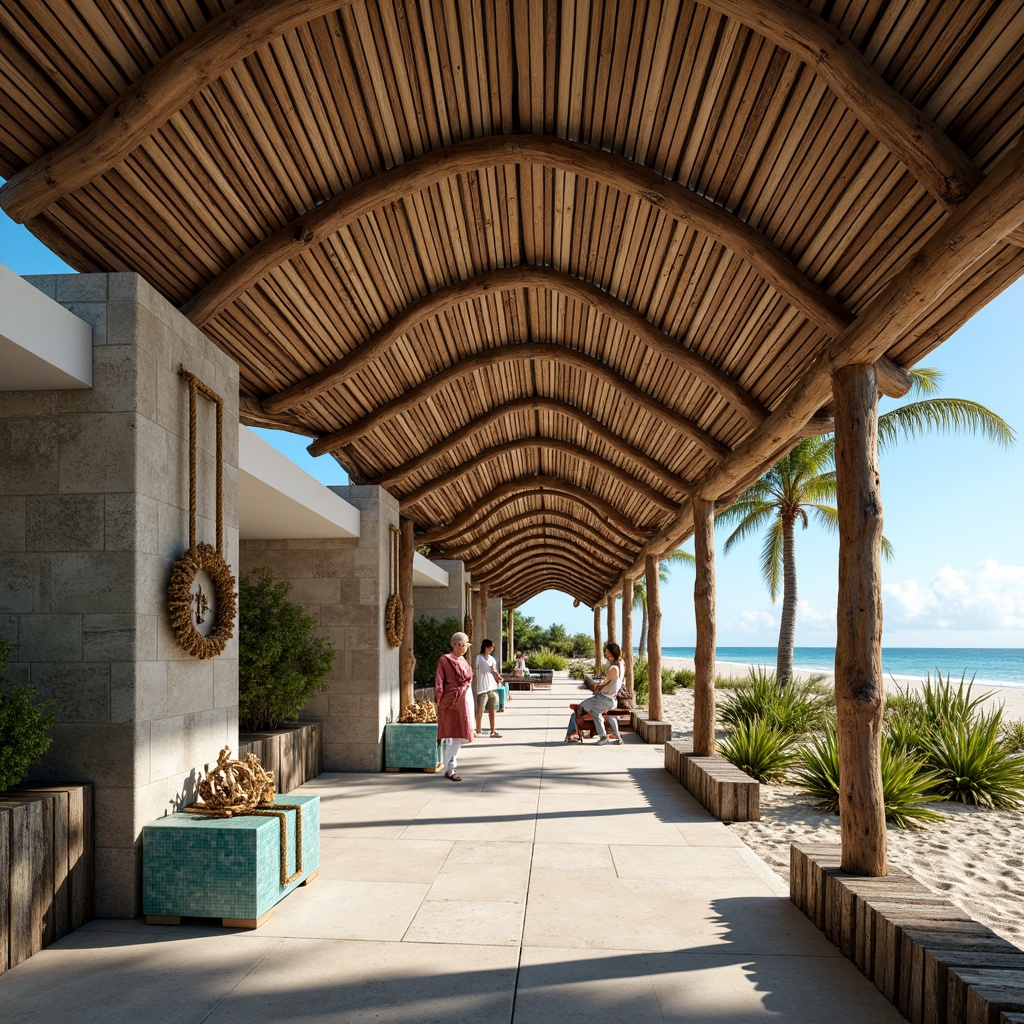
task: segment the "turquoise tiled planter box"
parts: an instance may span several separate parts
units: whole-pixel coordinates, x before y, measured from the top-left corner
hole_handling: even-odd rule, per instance
[[[388,771],[396,771],[402,768],[416,768],[435,773],[441,766],[443,760],[437,738],[437,723],[387,723],[385,727],[385,766]]]
[[[223,919],[225,924],[255,927],[289,891],[311,880],[319,868],[319,796],[277,795],[276,803],[302,806],[302,874],[286,886],[281,885],[280,844],[280,821],[276,816],[250,815],[219,819],[184,812],[172,814],[143,827],[144,884],[144,914],[155,923],[176,923],[182,917],[210,917]],[[296,811],[285,810],[287,833],[287,876],[296,873]]]

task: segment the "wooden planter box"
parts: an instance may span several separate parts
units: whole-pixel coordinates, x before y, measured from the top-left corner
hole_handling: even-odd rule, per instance
[[[385,769],[392,772],[405,768],[420,769],[427,772],[436,772],[441,769],[443,760],[440,745],[437,741],[437,723],[387,723],[385,727]]]
[[[242,759],[250,752],[254,753],[264,768],[273,772],[278,793],[289,793],[323,772],[322,725],[318,720],[283,726],[276,730],[240,733],[238,759]]]
[[[93,792],[92,784],[24,784],[0,794],[0,974],[92,919],[94,912],[94,867]]]

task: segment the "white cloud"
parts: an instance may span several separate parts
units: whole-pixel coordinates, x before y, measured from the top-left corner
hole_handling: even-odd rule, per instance
[[[1024,566],[1001,566],[994,560],[986,560],[975,569],[955,569],[948,565],[942,567],[928,585],[922,585],[914,579],[883,585],[885,628],[946,631],[953,630],[1024,630]]]
[[[802,627],[808,627],[817,630],[824,627],[830,630],[834,633],[836,626],[837,611],[835,606],[824,611],[817,611],[806,599],[798,601],[797,626],[798,630]]]
[[[769,629],[777,631],[778,627],[778,621],[775,616],[765,611],[749,610],[740,612],[739,617],[728,624],[725,628],[740,633],[750,635]]]

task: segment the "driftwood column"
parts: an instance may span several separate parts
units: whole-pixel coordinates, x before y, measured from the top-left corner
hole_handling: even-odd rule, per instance
[[[507,645],[506,660],[515,660],[514,635],[514,608],[510,607],[507,610]],[[502,665],[499,664],[499,671]]]
[[[622,652],[625,668],[625,686],[631,707],[634,703],[632,638],[632,610],[633,578],[626,576],[623,583],[622,618]]]
[[[649,695],[648,708],[650,721],[660,721],[662,716],[661,667],[660,632],[661,616],[658,573],[660,560],[652,554],[647,554],[645,558],[646,587],[648,607],[648,661]]]
[[[476,647],[478,651],[483,639],[489,639],[487,615],[488,614],[489,588],[487,584],[483,584],[480,588],[479,593],[479,620],[480,624]]]
[[[414,637],[413,568],[415,550],[414,533],[414,525],[411,520],[402,518],[400,522],[399,579],[399,595],[402,603],[404,619],[404,629],[399,654],[399,678],[400,690],[399,694],[400,712],[413,702],[415,657],[413,645]]]
[[[881,663],[882,610],[880,553],[882,530],[882,508],[877,448],[877,374],[871,364],[842,367],[833,374],[839,553],[837,636],[835,671],[839,751],[839,801],[843,870],[856,875],[879,876],[887,874],[885,813],[880,768],[880,753],[884,703]]]
[[[595,653],[595,675],[599,675],[603,652],[600,613],[600,605],[594,607],[594,631]]]
[[[617,642],[617,636],[615,606],[615,594],[613,590],[608,596],[607,611],[607,643]]]
[[[699,756],[713,756],[715,752],[715,689],[716,605],[713,525],[714,515],[714,503],[694,497],[693,505],[696,575],[694,589],[694,604],[696,628],[693,741],[695,754]]]

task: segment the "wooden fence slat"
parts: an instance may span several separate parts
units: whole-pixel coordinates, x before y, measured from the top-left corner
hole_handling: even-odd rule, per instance
[[[11,865],[10,861],[12,814],[10,807],[0,805],[0,975],[10,967],[10,939],[9,932],[11,880]]]

